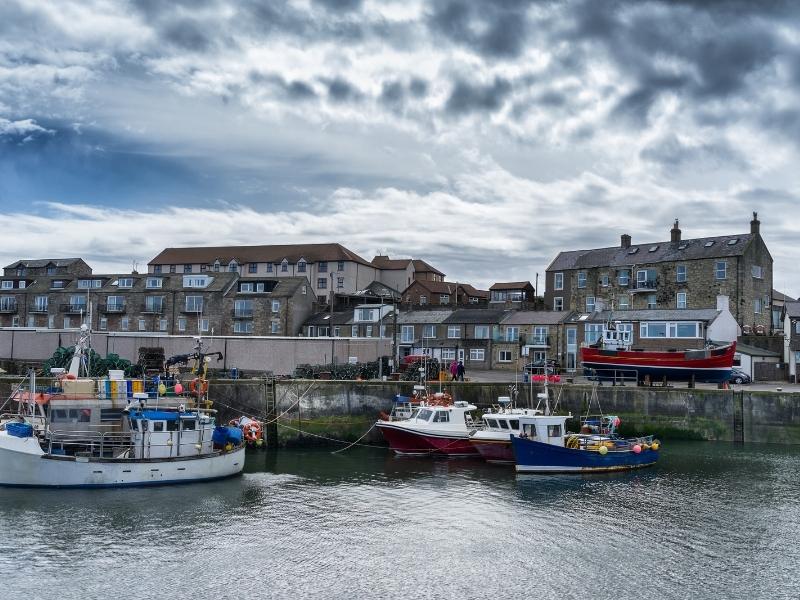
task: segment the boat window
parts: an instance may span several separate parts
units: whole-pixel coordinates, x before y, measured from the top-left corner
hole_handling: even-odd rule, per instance
[[[559,424],[555,425],[549,425],[548,428],[548,437],[559,437],[562,435],[561,430],[561,426],[562,425]]]
[[[51,416],[51,421],[55,423],[58,422],[67,422],[68,418],[67,417],[67,410],[63,409],[53,409]]]
[[[153,424],[153,431],[156,432],[163,432],[164,430],[164,425],[165,425],[164,421],[154,421]]]
[[[486,421],[489,427],[495,429],[499,428],[498,427],[497,421],[494,419],[486,419]]]
[[[189,430],[195,430],[196,428],[196,423],[194,419],[189,419],[187,420],[182,420],[182,428],[184,431]]]
[[[509,421],[509,425],[512,430],[518,430],[519,428],[519,420],[515,419]]]
[[[509,427],[508,422],[505,420],[498,420],[498,422],[500,426],[501,429],[508,429]]]
[[[529,438],[533,439],[536,438],[536,432],[535,425],[533,424],[524,424],[523,434]]]
[[[87,423],[91,422],[91,409],[87,408],[83,409],[53,409],[51,417],[51,421],[55,423]]]
[[[435,415],[433,422],[448,422],[450,421],[449,416],[450,416],[448,412],[446,411],[438,411]]]
[[[176,420],[171,420],[166,423],[167,427],[166,430],[169,431],[176,431],[178,427],[178,421]]]
[[[420,410],[417,419],[423,421],[428,421],[432,415],[432,411],[430,410],[424,409],[426,410]]]

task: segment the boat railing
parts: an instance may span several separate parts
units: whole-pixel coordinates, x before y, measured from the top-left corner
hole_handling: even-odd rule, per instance
[[[133,434],[129,432],[88,430],[76,431],[51,430],[48,440],[48,454],[53,455],[68,454],[67,450],[72,450],[71,454],[78,456],[104,457],[110,452],[114,453],[116,458],[122,457],[133,450],[134,444]],[[162,443],[155,443],[148,438],[145,445],[149,448],[168,447],[175,447],[177,442],[171,434],[169,439]],[[203,444],[202,429],[200,438],[196,443]]]

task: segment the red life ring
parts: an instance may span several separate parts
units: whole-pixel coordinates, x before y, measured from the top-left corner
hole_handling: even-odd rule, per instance
[[[208,390],[208,381],[199,379],[200,378],[195,378],[190,381],[189,385],[189,389],[192,394],[199,395],[205,394]]]
[[[243,435],[244,439],[248,442],[255,442],[259,439],[261,439],[261,426],[260,422],[256,421],[252,421],[243,427]]]

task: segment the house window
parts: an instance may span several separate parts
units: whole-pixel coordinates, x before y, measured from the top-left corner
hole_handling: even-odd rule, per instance
[[[368,337],[372,337],[373,331],[373,326],[371,325],[367,325],[365,328],[365,336]]]
[[[200,270],[201,272],[205,272],[207,269],[207,265],[205,264],[200,264]]]
[[[650,309],[656,309],[657,307],[657,295],[655,294],[649,294],[647,297],[647,308]]]
[[[56,289],[63,289],[65,286],[65,281],[63,280],[53,280],[51,284],[51,288]],[[5,289],[5,283],[7,282],[3,282],[3,285]]]
[[[240,283],[240,289],[239,287],[240,292],[245,293],[253,292],[254,290],[254,284],[251,282],[244,282]]]
[[[358,337],[359,329],[358,325],[355,325],[351,326],[351,337]]]
[[[586,299],[585,303],[586,307],[586,312],[592,313],[595,309],[595,297],[593,296],[587,296]]]
[[[68,317],[64,317],[63,324],[63,328],[66,329],[70,329],[71,327],[71,318],[67,316]]]
[[[234,324],[234,333],[253,333],[253,321],[235,321]]]
[[[185,317],[179,317],[177,327],[179,332],[185,332],[186,330],[187,325],[187,321]]]
[[[123,317],[120,322],[120,329],[123,331],[128,331],[130,327],[130,321],[128,317]]]
[[[485,361],[485,349],[481,348],[472,348],[469,352],[469,357],[470,361]]]
[[[554,300],[553,307],[554,311],[563,311],[564,307],[564,301],[563,297],[555,297]]]
[[[676,269],[676,282],[687,282],[687,273],[685,265],[678,265]]]
[[[585,339],[586,343],[591,344],[595,343],[599,339],[601,338],[603,334],[602,330],[603,326],[602,324],[591,324],[587,323],[585,326]]]
[[[498,350],[498,361],[502,363],[508,363],[512,361],[512,352],[509,350]]]
[[[148,277],[146,280],[146,288],[151,289],[162,288],[162,279],[158,278]]]
[[[656,289],[656,273],[655,269],[644,269],[637,271],[637,288],[642,289]]]
[[[186,296],[185,301],[185,312],[198,313],[202,313],[203,309],[203,296]]]
[[[118,281],[118,288],[132,288],[133,286],[133,278],[119,278]]]
[[[231,261],[228,266],[228,271],[231,272],[237,272],[238,270],[238,263],[235,261]]]
[[[618,304],[619,304],[618,308],[621,310],[628,310],[630,307],[630,298],[628,294],[623,294],[618,297]]]
[[[280,333],[280,326],[279,322],[275,321],[271,321],[271,332],[272,334],[276,334]]]
[[[18,283],[18,288],[21,289],[25,289],[27,284],[28,283],[24,280],[20,280]]]
[[[344,277],[337,277],[337,289],[341,289],[344,288]]]
[[[307,286],[305,285],[304,284],[301,288],[301,294],[303,295],[307,295]]]
[[[281,264],[281,272],[288,272],[288,263],[285,259]]]
[[[108,296],[107,303],[106,307],[109,312],[119,312],[123,310],[125,305],[125,300],[124,296]]]
[[[510,342],[514,342],[519,340],[519,327],[515,326],[507,326],[505,329],[505,341]]]
[[[450,296],[447,294],[441,294],[439,300],[441,305],[444,305],[449,304],[450,300]]]
[[[213,269],[215,272],[219,272],[220,270],[221,265],[220,265],[219,261],[215,261],[214,266],[213,264]]]
[[[246,317],[253,317],[253,300],[236,300],[234,303],[234,316],[239,318]]]
[[[144,319],[139,319],[138,322],[138,330],[141,331],[145,331],[146,329],[146,320]]]
[[[430,324],[424,324],[423,327],[423,338],[430,339],[436,337],[436,325]]]
[[[35,296],[35,310],[38,312],[47,312],[48,308],[48,296]]]
[[[273,264],[271,263],[267,263],[266,267],[266,271],[269,273],[273,272]]]
[[[344,271],[344,267],[345,265],[344,261],[338,261],[337,266],[337,271],[341,272]]]
[[[54,266],[48,266],[46,271],[47,275],[54,275],[56,272],[56,267]]]
[[[564,280],[564,276],[563,272],[559,272],[554,274],[554,290],[563,290]]]
[[[168,320],[166,319],[159,319],[159,331],[164,332],[168,331],[167,330],[168,324]]]
[[[752,277],[758,279],[762,279],[763,277],[763,272],[762,267],[757,265],[753,265],[751,268]]]
[[[757,314],[761,314],[762,310],[762,302],[760,298],[756,298],[755,300],[754,298],[754,313]]]
[[[474,328],[474,339],[489,339],[490,335],[490,327],[487,325],[476,325]]]
[[[401,325],[401,342],[406,343],[413,342],[414,338],[414,325]]]
[[[191,264],[185,264],[183,270],[184,274],[190,274],[193,272],[193,268]]]
[[[10,280],[6,280],[2,281],[2,289],[13,289],[14,285],[13,284],[14,282]]]
[[[318,289],[327,289],[327,279],[323,277],[317,279],[317,285]]]
[[[200,319],[199,324],[199,328],[200,332],[208,332],[209,330],[209,319]]]
[[[461,327],[457,325],[449,325],[447,329],[447,335],[448,339],[459,339],[461,335]]]
[[[152,313],[159,313],[163,312],[163,306],[164,296],[146,296],[145,299],[145,312]]]
[[[154,265],[153,269],[153,273],[156,274],[161,274],[162,272],[162,266],[160,265]]]
[[[727,278],[727,261],[716,261],[715,266],[715,279],[722,280]]]
[[[190,288],[203,288],[207,287],[212,279],[207,276],[203,275],[196,276],[183,276],[183,287]]]
[[[306,262],[302,260],[299,260],[297,264],[297,272],[300,273],[305,273],[306,271]]]
[[[601,286],[604,287],[608,287],[609,285],[609,276],[608,274],[605,274],[601,275]]]
[[[271,307],[272,313],[279,313],[280,311],[280,301],[278,300],[272,300]]]
[[[687,309],[687,292],[678,292],[676,295],[676,308],[681,309]]]
[[[357,316],[358,314],[357,320],[362,321],[369,321],[373,320],[372,313],[372,309],[362,308],[357,310]]]
[[[531,343],[538,345],[542,345],[547,344],[548,328],[545,326],[536,326],[533,330],[533,337]]]
[[[420,295],[419,298],[419,304],[422,305],[426,305],[427,303],[427,296],[425,295]]]
[[[85,289],[98,288],[102,287],[102,280],[96,279],[89,280],[85,279],[78,279],[78,289]]]
[[[265,284],[262,282],[258,282],[255,287],[255,291],[259,293],[263,293],[265,289]]]
[[[584,271],[579,271],[577,275],[577,287],[580,288],[585,288],[586,286],[586,272]]]
[[[454,360],[456,357],[456,350],[453,348],[443,348],[441,351],[441,359],[446,360]]]
[[[176,273],[176,265],[170,265],[169,268],[169,273]]]
[[[326,262],[319,262],[318,265],[318,272],[322,273],[323,272],[327,272],[328,270],[328,263]]]
[[[618,282],[620,286],[628,286],[630,279],[630,271],[626,269],[618,271]]]
[[[341,327],[339,326],[334,326],[333,329],[333,337],[341,337]]]
[[[51,329],[55,329],[55,316],[53,315],[49,315],[48,318],[48,323],[47,327]]]
[[[258,269],[258,263],[249,263],[248,266],[248,272],[251,273],[257,273]]]
[[[640,338],[698,338],[702,337],[702,328],[698,322],[642,322],[640,325]]]

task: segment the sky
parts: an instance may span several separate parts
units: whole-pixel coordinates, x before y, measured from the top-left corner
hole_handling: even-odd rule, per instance
[[[603,1],[235,0],[6,0],[0,4],[0,256],[4,266],[20,258],[83,257],[98,272],[126,272],[170,246],[338,242],[369,260],[376,254],[425,259],[455,280],[485,288],[495,281],[537,280],[559,251],[618,245],[621,233],[631,234],[634,244],[668,240],[673,220],[679,219],[684,238],[746,233],[754,210],[775,263],[775,288],[799,297],[800,275],[795,265],[800,229],[800,3],[773,1]]]

